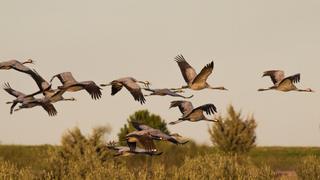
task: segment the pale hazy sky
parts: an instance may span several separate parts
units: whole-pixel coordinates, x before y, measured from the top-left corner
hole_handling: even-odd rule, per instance
[[[187,94],[194,94],[192,101],[195,106],[213,102],[223,114],[228,104],[233,103],[237,109],[242,109],[244,114],[253,112],[258,122],[257,136],[259,145],[306,146],[320,146],[320,93],[319,72],[320,60],[320,1],[316,0],[301,1],[297,0],[266,0],[220,1],[216,0],[198,1],[181,0],[177,1],[168,0],[156,1],[145,0],[141,1],[100,1],[58,0],[54,1],[32,0],[25,1],[12,0],[0,2],[0,61],[12,59],[24,60],[30,57],[38,62],[34,67],[46,80],[55,74],[70,70],[78,80],[93,80],[100,84],[124,76],[132,76],[138,79],[151,81],[154,88],[182,86],[184,82],[179,69],[173,58],[181,52],[198,73],[205,64],[214,59],[215,65],[214,73],[207,82],[215,86],[223,85],[228,88],[229,92],[205,90],[198,92],[187,91]],[[51,118],[39,107],[18,112],[13,115],[8,114],[10,106],[3,102],[14,99],[1,89],[0,94],[0,125],[0,142],[7,144],[59,144],[61,135],[66,129],[78,126],[86,133],[90,132],[91,128],[100,125],[110,124],[113,129],[112,137],[116,137],[119,130],[126,122],[127,117],[136,110],[145,109],[160,115],[169,122],[177,119],[181,115],[178,109],[168,110],[169,102],[178,98],[164,97],[147,98],[147,105],[142,106],[125,90],[111,98],[109,87],[103,91],[103,99],[94,102],[86,92],[68,93],[64,97],[76,97],[78,102],[60,102],[55,105],[59,115]],[[287,75],[301,72],[301,82],[297,86],[303,88],[310,87],[318,92],[312,94],[271,92],[258,93],[256,89],[272,85],[270,79],[261,77],[263,70],[284,69]],[[194,123],[184,122],[168,128],[173,132],[189,137],[200,143],[210,143],[207,127],[211,123],[204,122]],[[34,81],[24,74],[13,71],[0,71],[1,83],[9,82],[13,88],[28,93],[36,91],[37,87]]]

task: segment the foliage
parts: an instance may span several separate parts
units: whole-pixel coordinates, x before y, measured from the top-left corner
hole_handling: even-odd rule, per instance
[[[62,146],[57,149],[52,149],[48,151],[49,157],[47,160],[49,165],[48,170],[50,172],[50,176],[56,177],[60,177],[63,175],[67,175],[67,177],[77,175],[82,178],[85,177],[88,173],[93,171],[98,168],[111,156],[109,152],[106,147],[106,144],[104,138],[105,134],[110,132],[111,129],[108,127],[100,127],[94,128],[92,134],[87,137],[83,135],[78,127],[73,128],[75,129],[70,130],[62,136],[62,141],[61,139]]]
[[[212,125],[212,127],[208,130],[211,137],[212,143],[216,146],[222,151],[228,153],[246,153],[250,151],[255,145],[256,137],[255,130],[257,126],[256,122],[253,116],[248,116],[245,120],[241,116],[241,112],[236,112],[233,106],[229,106],[227,109],[228,114],[226,117],[222,117],[221,115],[217,118],[218,122]]]
[[[0,179],[33,179],[36,177],[32,172],[30,168],[23,168],[19,169],[17,166],[17,165],[7,161],[0,161]]]
[[[128,121],[127,119],[127,124],[125,124],[123,128],[121,128],[119,133],[118,136],[118,137],[120,144],[124,145],[125,136],[130,132],[135,131],[135,129],[132,125],[131,123],[132,121],[147,125],[154,128],[159,129],[163,132],[169,134],[169,130],[167,129],[167,125],[165,121],[160,116],[153,114],[152,114],[147,110],[140,110],[129,116]]]
[[[314,156],[309,156],[305,158],[304,159],[298,167],[297,169],[297,173],[300,178],[304,180],[316,180],[320,179],[320,157]]]

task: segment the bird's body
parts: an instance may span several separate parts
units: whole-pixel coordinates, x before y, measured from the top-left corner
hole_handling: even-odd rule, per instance
[[[0,62],[0,69],[7,70],[14,69],[20,72],[26,73],[28,74],[32,73],[32,70],[23,64],[29,64],[27,63],[33,64],[33,60],[30,59],[26,60],[28,61],[22,62],[15,60],[11,60],[3,62]]]
[[[49,100],[45,98],[46,97],[40,99],[38,98],[34,98],[35,93],[30,95],[26,95],[23,93],[18,91],[11,88],[9,83],[6,83],[4,86],[4,90],[14,97],[16,97],[16,99],[11,102],[7,102],[7,104],[12,104],[11,108],[10,109],[10,114],[14,113],[13,112],[13,110],[16,111],[27,108],[32,108],[37,106],[41,106],[46,110],[50,117],[51,116],[55,116],[57,113],[56,109],[54,107]],[[16,109],[14,110],[14,108],[18,103],[22,103],[21,104],[18,109]]]
[[[123,77],[125,78],[120,78],[116,80],[111,81],[109,84],[101,84],[101,86],[112,86],[111,95],[113,96],[119,92],[123,87],[123,86],[129,91],[136,101],[138,101],[142,104],[144,104],[146,100],[145,99],[140,86],[139,87],[138,83],[141,83],[147,86],[150,84],[148,81],[139,81],[132,77]]]
[[[125,146],[108,146],[108,148],[116,151],[118,153],[113,156],[115,157],[120,156],[124,156],[124,157],[128,156],[139,155],[150,155],[148,156],[160,155],[163,153],[161,152],[154,152],[146,151],[148,150],[141,148],[137,147],[133,150],[129,148],[131,147]]]
[[[182,116],[179,120],[169,123],[169,124],[173,125],[184,121],[197,122],[203,120],[213,122],[217,122],[217,120],[212,119],[208,119],[204,114],[205,111],[207,115],[214,114],[217,112],[216,107],[212,104],[207,104],[200,106],[196,108],[193,108],[192,103],[188,101],[172,101],[170,107],[170,108],[177,107],[178,107],[182,114]]]
[[[264,72],[262,77],[269,76],[270,76],[271,79],[274,85],[266,89],[258,89],[258,91],[276,90],[284,92],[294,91],[305,92],[312,92],[314,91],[309,88],[305,89],[300,89],[295,86],[296,83],[300,82],[300,74],[296,74],[291,76],[285,77],[284,71],[280,70],[269,70],[271,71],[266,71]]]
[[[208,89],[227,90],[226,88],[222,87],[213,87],[206,82],[208,78],[212,73],[213,71],[214,65],[213,61],[205,66],[198,75],[195,70],[185,59],[182,55],[179,55],[175,57],[175,61],[177,62],[182,74],[184,79],[187,84],[186,86],[183,86],[180,88],[177,89],[185,89],[187,88],[198,91],[199,90]]]
[[[60,81],[62,84],[62,86],[59,86],[58,89],[63,91],[70,92],[76,92],[81,90],[85,90],[91,95],[92,99],[96,100],[101,98],[102,94],[101,92],[101,88],[99,86],[98,87],[94,81],[85,81],[79,82],[75,80],[71,72],[63,72],[52,77],[50,81],[51,83],[56,76]]]
[[[132,122],[132,124],[137,130],[142,132],[143,133],[148,133],[151,137],[152,139],[157,140],[164,141],[168,141],[175,144],[185,144],[189,141],[185,141],[181,140],[182,137],[178,134],[170,134],[170,135],[163,132],[161,130],[152,128],[146,125],[141,124],[137,122]]]
[[[64,98],[63,95],[66,91],[65,89],[52,89],[51,84],[48,83],[37,71],[33,70],[33,72],[31,75],[34,80],[36,83],[39,89],[40,90],[36,93],[42,93],[45,97],[48,100],[52,103],[55,103],[59,101],[75,101],[75,98]]]
[[[183,98],[188,99],[193,97],[193,95],[189,96],[190,97],[183,96],[177,93],[183,92],[182,90],[166,89],[168,88],[160,89],[154,89],[144,88],[144,90],[152,92],[148,95],[143,95],[146,96],[156,96],[154,95],[161,96],[166,96],[179,97]]]
[[[15,111],[18,111],[27,108],[32,108],[37,106],[41,106],[44,110],[46,110],[49,116],[55,116],[57,113],[57,111],[53,105],[48,99],[44,97],[45,98],[38,98],[31,100],[26,100],[22,102],[18,109],[15,109]]]

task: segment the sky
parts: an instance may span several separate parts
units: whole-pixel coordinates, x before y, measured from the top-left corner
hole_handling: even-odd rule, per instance
[[[98,0],[94,1],[64,0],[51,1],[35,0],[23,1],[13,0],[0,2],[0,61],[15,59],[23,61],[30,58],[36,61],[36,65],[29,65],[48,80],[54,75],[66,71],[71,71],[78,81],[93,80],[98,84],[109,82],[120,77],[131,76],[139,80],[149,80],[153,88],[178,87],[185,84],[179,69],[173,58],[179,54],[183,54],[187,61],[199,72],[208,63],[213,60],[215,64],[214,72],[207,81],[214,86],[225,86],[229,92],[207,90],[197,91],[187,91],[186,95],[195,94],[191,100],[195,107],[211,102],[216,105],[220,114],[225,114],[227,106],[231,104],[245,116],[253,113],[258,124],[257,131],[257,142],[259,146],[320,146],[320,85],[319,80],[320,50],[320,1],[316,0],[303,1],[297,0],[252,0],[234,1],[205,0],[201,1],[179,0],[174,1],[170,0],[157,1],[143,0],[136,1],[124,0],[120,1]],[[0,93],[0,143],[5,144],[59,144],[61,135],[71,128],[78,126],[86,135],[94,127],[101,125],[110,125],[112,129],[111,139],[115,139],[119,130],[127,121],[128,116],[138,110],[145,109],[161,116],[168,122],[177,120],[181,115],[178,109],[169,109],[170,101],[179,99],[170,97],[148,97],[146,104],[142,106],[124,89],[115,96],[111,96],[110,88],[104,88],[102,100],[93,101],[86,92],[66,93],[64,97],[75,97],[77,102],[59,102],[54,104],[59,114],[55,117],[49,117],[41,107],[20,111],[10,115],[9,110],[10,106],[4,103],[14,98],[1,89]],[[301,82],[296,85],[300,88],[313,88],[316,93],[303,93],[293,92],[285,93],[273,91],[265,92],[257,92],[258,88],[270,87],[272,84],[269,78],[261,78],[263,70],[282,69],[289,75],[301,72]],[[173,126],[169,126],[169,130],[195,140],[199,143],[211,144],[207,128],[213,124],[206,122],[184,122]],[[34,81],[26,75],[19,72],[0,70],[0,83],[9,82],[13,88],[27,94],[38,90]],[[55,81],[54,86],[60,85]]]

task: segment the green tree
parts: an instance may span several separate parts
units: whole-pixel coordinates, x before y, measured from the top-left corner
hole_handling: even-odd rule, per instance
[[[125,141],[125,136],[130,132],[135,131],[135,129],[132,125],[131,123],[132,121],[141,123],[157,129],[160,129],[162,132],[167,133],[169,134],[169,130],[167,129],[167,125],[164,119],[163,119],[158,115],[152,114],[147,110],[139,110],[141,111],[136,111],[134,114],[130,115],[127,121],[127,125],[126,123],[123,128],[121,128],[119,133],[118,134],[119,143],[123,145],[124,143],[125,145],[124,139]]]
[[[221,115],[217,118],[218,122],[212,125],[212,126],[208,131],[211,136],[211,140],[214,145],[218,147],[221,151],[233,154],[238,153],[245,153],[251,150],[255,146],[256,136],[255,130],[257,126],[256,122],[253,116],[251,115],[246,118],[241,117],[241,112],[236,112],[233,106],[231,104],[227,109],[227,113],[228,113],[226,117],[222,117]]]

